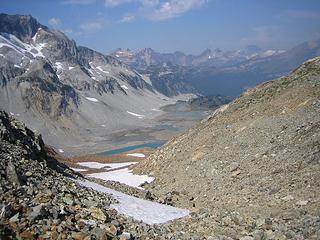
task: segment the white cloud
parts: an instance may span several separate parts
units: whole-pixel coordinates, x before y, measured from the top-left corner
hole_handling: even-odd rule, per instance
[[[173,0],[169,1],[161,2],[155,9],[154,7],[153,12],[147,16],[147,17],[153,20],[164,20],[172,18],[177,17],[187,12],[200,7],[204,5],[206,2],[206,0]]]
[[[124,15],[120,22],[126,23],[133,22],[135,20],[135,16],[133,15],[126,15],[125,17]]]
[[[71,29],[64,29],[60,31],[64,32],[62,33],[69,34],[73,34],[73,30]]]
[[[160,3],[160,0],[139,0],[141,4],[145,7],[149,7],[156,6]]]
[[[49,19],[48,23],[50,23],[48,24],[54,28],[58,28],[61,24],[61,20],[58,18],[51,18],[52,19]]]
[[[102,25],[100,22],[91,22],[93,23],[88,23],[80,25],[80,28],[83,32],[88,34],[95,33],[101,30],[103,26]]]
[[[132,0],[105,0],[105,6],[108,7],[115,7],[123,4],[132,2]]]
[[[61,3],[65,4],[74,5],[87,5],[92,4],[96,2],[95,0],[65,0]]]
[[[157,21],[161,21],[180,16],[187,12],[188,12],[201,7],[209,0],[105,0],[105,7],[114,7],[125,4],[131,3],[135,3],[138,7],[136,13],[130,15],[133,16],[138,16],[146,18],[152,20]],[[130,19],[123,19],[124,21]],[[131,17],[130,21],[133,18]]]

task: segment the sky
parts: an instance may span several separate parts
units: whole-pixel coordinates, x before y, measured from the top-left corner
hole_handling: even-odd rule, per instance
[[[103,53],[109,53],[118,48],[129,48],[134,50],[149,47],[161,52],[169,52],[180,51],[190,54],[200,54],[205,48],[228,50],[240,49],[248,45],[257,45],[265,49],[288,49],[305,41],[320,39],[320,0],[0,0],[0,12],[10,14],[30,14],[43,24],[53,29],[60,30],[76,41],[78,45],[89,47]]]

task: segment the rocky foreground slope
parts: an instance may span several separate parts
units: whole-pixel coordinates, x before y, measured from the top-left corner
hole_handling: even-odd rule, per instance
[[[21,123],[10,118],[6,113],[1,111],[0,116],[0,204],[0,239],[65,239],[68,237],[79,238],[82,233],[76,233],[88,227],[89,221],[96,221],[97,224],[111,221],[106,212],[102,210],[102,206],[108,205],[114,200],[109,196],[86,190],[77,186],[69,177],[76,178],[73,172],[46,154],[45,146],[40,136],[35,134]],[[86,232],[90,233],[89,228]]]
[[[202,209],[203,218],[191,228],[218,236],[248,239],[320,239],[320,233],[320,57],[306,62],[288,76],[261,85],[248,91],[228,105],[222,107],[205,120],[182,135],[172,140],[147,159],[141,162],[135,170],[140,173],[150,174],[156,177],[155,182],[149,185],[149,190],[158,197],[168,200],[174,205]]]
[[[118,202],[109,194],[105,194],[82,187],[74,180],[81,181],[85,180],[47,154],[46,148],[40,135],[35,134],[21,123],[13,119],[4,112],[0,110],[0,239],[82,239],[168,239],[174,234],[179,237],[184,236],[177,229],[163,225],[153,226],[140,222],[135,221],[131,218],[118,214],[109,204]],[[130,210],[132,203],[128,202],[123,208]],[[123,193],[120,200],[125,200]],[[153,211],[158,210],[154,207]]]

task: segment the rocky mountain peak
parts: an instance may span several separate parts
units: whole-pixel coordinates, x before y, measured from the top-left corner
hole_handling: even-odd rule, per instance
[[[206,48],[200,55],[201,56],[205,56],[211,54],[212,50],[210,48]]]
[[[39,28],[45,29],[47,30],[48,28],[40,24],[35,18],[30,15],[16,15],[0,14],[0,32],[3,32],[15,35],[17,37],[21,40],[24,41],[30,41],[30,40],[37,32]]]

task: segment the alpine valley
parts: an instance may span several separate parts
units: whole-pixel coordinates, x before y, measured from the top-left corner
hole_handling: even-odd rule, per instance
[[[290,49],[262,49],[253,45],[234,51],[206,50],[197,56],[180,52],[160,53],[150,48],[134,51],[122,47],[108,55],[78,45],[64,33],[44,26],[32,16],[0,14],[0,239],[5,239],[146,240],[253,240],[320,239],[320,40],[306,42]],[[124,4],[143,7],[163,6],[153,17],[164,18],[163,13],[169,11],[173,19],[195,4],[199,12],[204,1],[111,1],[102,1],[110,12]],[[67,0],[58,3],[67,9],[91,9],[97,1]],[[306,12],[290,12],[300,19],[306,18]],[[52,19],[49,23],[59,25],[59,19]],[[311,14],[313,21],[320,18]],[[125,22],[136,20],[126,17]]]
[[[196,90],[182,91],[178,88],[172,93],[170,98],[166,96],[153,87],[151,82],[131,67],[119,61],[111,56],[107,56],[87,48],[79,46],[61,32],[52,30],[36,21],[33,17],[29,16],[0,14],[0,64],[1,68],[0,77],[0,107],[23,121],[42,134],[49,144],[62,148],[59,143],[62,138],[65,146],[76,144],[76,148],[81,148],[81,143],[93,143],[101,141],[105,135],[119,131],[144,127],[148,125],[148,120],[158,115],[160,107],[174,102],[178,99],[185,99],[194,95]],[[191,93],[185,96],[181,93]]]

